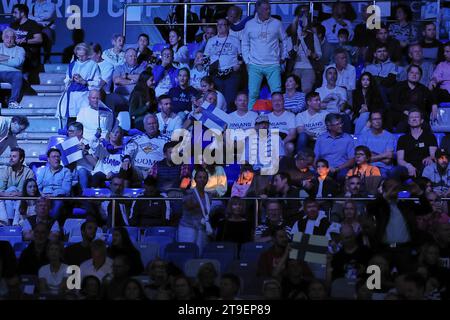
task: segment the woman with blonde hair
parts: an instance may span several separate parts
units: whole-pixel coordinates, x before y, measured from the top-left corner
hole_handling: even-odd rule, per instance
[[[93,89],[100,89],[101,78],[100,69],[97,63],[89,58],[92,56],[92,49],[87,43],[80,43],[75,46],[74,51],[75,58],[69,65],[64,82],[66,88],[58,104],[56,117],[68,120],[76,117],[81,107],[89,104],[88,97],[89,91]]]

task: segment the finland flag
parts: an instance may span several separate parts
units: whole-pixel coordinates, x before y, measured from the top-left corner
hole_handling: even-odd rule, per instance
[[[76,137],[72,137],[60,143],[55,146],[57,149],[61,151],[61,160],[64,166],[79,160],[83,158],[83,154],[81,150],[78,148],[79,143],[80,145],[80,140]]]
[[[203,109],[201,113],[194,113],[193,116],[196,120],[201,122],[206,127],[210,129],[217,129],[221,131],[225,130],[225,129],[229,122],[229,115],[225,112],[218,108],[214,105],[207,102],[204,102],[201,107]]]

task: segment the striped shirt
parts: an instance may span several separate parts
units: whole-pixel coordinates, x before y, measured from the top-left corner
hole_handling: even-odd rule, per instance
[[[299,113],[305,110],[306,108],[306,104],[305,95],[303,92],[299,92],[297,91],[294,95],[293,97],[288,97],[287,94],[284,94],[284,106],[285,110],[287,110],[295,114]]]

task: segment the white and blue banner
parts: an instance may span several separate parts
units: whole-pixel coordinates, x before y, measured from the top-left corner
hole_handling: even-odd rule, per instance
[[[83,158],[83,156],[82,152],[78,147],[79,143],[80,145],[80,140],[76,137],[72,137],[60,143],[55,146],[57,149],[61,151],[61,160],[64,166],[65,166],[79,160]]]
[[[203,109],[201,113],[194,113],[193,116],[196,120],[202,122],[203,126],[207,127],[209,129],[215,129],[223,131],[226,127],[230,121],[229,119],[229,115],[225,112],[218,108],[214,105],[207,102],[204,102],[201,107]]]

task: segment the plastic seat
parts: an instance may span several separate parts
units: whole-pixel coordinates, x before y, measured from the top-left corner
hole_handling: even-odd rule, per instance
[[[143,244],[158,244],[159,246],[159,252],[160,256],[164,256],[164,252],[167,245],[173,243],[174,241],[173,237],[154,235],[150,235],[152,236],[144,236],[140,243]]]
[[[154,243],[150,242],[151,243],[140,243],[137,247],[141,255],[141,259],[145,268],[148,264],[148,263],[154,260],[158,257],[160,256],[160,246],[158,243]]]
[[[314,274],[315,278],[323,280],[327,279],[326,278],[326,265],[322,264],[312,263],[308,263],[308,265],[313,274]]]
[[[142,188],[125,188],[124,191],[124,196],[129,197],[137,197],[144,194],[144,189]]]
[[[29,244],[29,242],[18,242],[14,243],[13,248],[17,259],[18,258],[19,258],[22,252],[26,249]]]
[[[223,270],[227,269],[231,262],[237,258],[237,247],[236,243],[226,242],[213,242],[207,244],[203,251],[202,258],[209,259],[215,259],[219,261]]]
[[[5,241],[9,242],[13,247],[16,243],[18,243],[22,242],[22,235],[18,236],[17,235],[11,236],[1,236],[0,234],[0,241]]]
[[[152,227],[145,229],[144,237],[145,236],[165,236],[173,238],[175,241],[177,234],[177,227],[161,226],[159,227]]]
[[[110,194],[110,190],[106,188],[84,188],[83,191],[82,196],[89,197],[97,197],[95,196],[102,197],[108,197]]]
[[[4,227],[0,227],[0,236],[5,236],[9,237],[18,236],[22,237],[22,227],[18,226],[2,226]]]
[[[86,219],[80,219],[68,218],[70,219],[66,219],[63,227],[64,233],[64,234],[68,234],[75,228],[79,228],[79,229],[81,233],[81,226],[85,220]]]
[[[192,259],[187,261],[186,262],[184,268],[184,273],[187,277],[192,278],[196,278],[199,270],[201,266],[207,263],[212,263],[214,266],[216,270],[219,275],[221,274],[221,268],[220,261],[219,261],[215,259]]]
[[[164,259],[172,262],[183,271],[185,263],[189,260],[198,258],[199,250],[198,246],[194,243],[181,242],[171,243],[166,246],[165,250]]]
[[[261,253],[266,250],[270,248],[271,244],[270,243],[254,242],[246,242],[248,243],[244,243],[241,247],[240,256],[240,260],[253,261],[257,262]]]
[[[33,295],[38,287],[38,283],[39,284],[37,275],[22,275],[20,276],[21,286],[22,292],[29,295]]]
[[[238,276],[241,280],[241,294],[253,295],[260,294],[261,289],[262,279],[257,277],[257,263],[254,261],[234,260],[230,265],[227,270],[228,273],[232,273]]]

